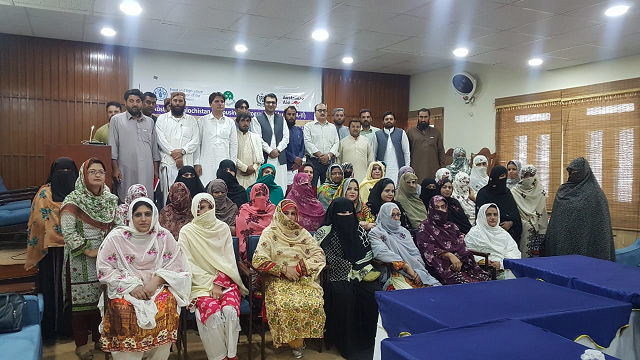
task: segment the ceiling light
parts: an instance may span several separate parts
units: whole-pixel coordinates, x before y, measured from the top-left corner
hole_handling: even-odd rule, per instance
[[[349,64],[353,63],[354,59],[351,57],[344,57],[342,60],[343,63],[348,64]]]
[[[531,66],[538,66],[542,64],[543,62],[543,60],[539,58],[533,58],[528,61],[528,64]]]
[[[468,49],[464,48],[458,48],[454,50],[453,53],[456,57],[466,57],[468,54],[469,53]]]
[[[105,36],[112,37],[116,35],[116,31],[115,30],[111,28],[106,27],[101,29],[101,34]]]
[[[235,50],[238,52],[242,53],[247,51],[248,49],[245,45],[241,44],[239,44],[235,46]]]
[[[139,15],[142,11],[142,9],[138,2],[130,0],[124,0],[120,5],[120,10],[126,14],[129,15],[134,15],[132,16]]]
[[[619,6],[614,6],[609,8],[605,11],[605,15],[608,16],[612,17],[619,16],[624,14],[628,11],[629,7],[630,6],[622,5],[617,5]]]
[[[322,29],[318,30],[317,30],[312,33],[312,38],[318,41],[323,41],[328,39],[329,35],[327,31]]]

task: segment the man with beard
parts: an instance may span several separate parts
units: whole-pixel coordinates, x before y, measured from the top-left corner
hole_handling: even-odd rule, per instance
[[[336,128],[339,137],[339,141],[348,136],[349,136],[349,130],[348,128],[344,126],[345,119],[344,108],[334,108],[333,111],[333,122]]]
[[[290,106],[285,109],[285,117],[289,130],[289,143],[286,149],[287,168],[288,180],[287,185],[292,185],[294,177],[303,164],[303,159],[305,150],[303,129],[301,127],[295,126],[297,117],[297,110],[294,106]]]
[[[435,174],[438,169],[445,167],[445,152],[441,133],[435,128],[430,125],[430,113],[429,109],[423,108],[419,110],[418,117],[417,127],[408,129],[407,134],[410,143],[411,161],[411,166],[414,170],[416,175],[420,181],[426,178],[435,178]]]
[[[394,127],[395,123],[395,116],[392,112],[388,111],[383,115],[383,129],[375,133],[375,138],[373,142],[373,150],[376,157],[376,161],[384,161],[386,165],[385,177],[397,182],[399,169],[404,166],[410,164],[411,159],[409,141],[406,133],[400,128]]]
[[[158,117],[154,115],[153,114],[155,110],[157,102],[157,98],[155,94],[152,92],[146,92],[142,95],[144,96],[142,109],[141,110],[143,114],[153,119],[154,123],[156,122]]]
[[[111,101],[106,104],[107,123],[100,127],[95,133],[92,140],[99,141],[105,144],[109,143],[108,142],[109,136],[109,122],[112,117],[117,114],[121,113],[121,104],[116,101]]]
[[[156,124],[156,132],[161,155],[160,172],[160,184],[165,204],[168,196],[168,190],[175,181],[177,177],[179,169],[185,166],[195,166],[194,158],[200,147],[200,134],[197,120],[192,116],[185,113],[186,100],[184,92],[173,92],[170,96],[170,112],[162,114],[158,117]]]
[[[238,127],[238,156],[236,164],[237,170],[236,178],[242,187],[247,188],[255,183],[257,179],[257,172],[264,161],[262,149],[262,138],[257,134],[250,131],[251,123],[253,122],[251,113],[247,110],[239,109],[236,112],[236,123]]]
[[[372,125],[372,120],[371,111],[368,109],[361,109],[360,112],[360,120],[362,124],[361,135],[370,140],[368,141],[375,142],[375,133],[380,129]]]
[[[124,203],[129,187],[135,184],[143,184],[148,191],[149,197],[153,200],[154,177],[158,177],[160,157],[154,123],[152,119],[141,112],[143,104],[142,99],[144,97],[141,91],[137,89],[129,89],[124,96],[127,111],[113,116],[110,121],[109,134],[109,142],[112,152],[112,166],[114,182],[120,201]]]
[[[327,105],[320,103],[315,106],[315,120],[305,124],[303,129],[304,137],[305,150],[308,155],[307,159],[314,167],[314,177],[312,183],[315,187],[319,178],[320,184],[324,184],[329,166],[338,155],[339,138],[334,126],[327,120]]]

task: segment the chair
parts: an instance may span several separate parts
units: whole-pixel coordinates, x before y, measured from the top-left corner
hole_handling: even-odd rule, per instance
[[[476,155],[482,155],[486,157],[488,161],[487,168],[487,173],[490,174],[491,170],[494,166],[498,164],[498,158],[496,153],[491,153],[489,149],[485,147],[480,150],[477,154],[471,153],[470,163],[473,168],[473,161]]]
[[[640,237],[632,244],[626,247],[619,249],[615,250],[616,256],[616,262],[622,264],[636,267],[640,267]]]
[[[41,336],[41,324],[44,308],[42,293],[37,296],[33,295],[24,295],[25,305],[23,309],[22,330],[18,332],[0,334],[0,352],[5,359],[18,359],[33,360],[42,359],[42,354],[43,348]]]
[[[489,257],[490,253],[481,252],[472,250],[468,250],[475,256],[485,257],[484,258],[484,263],[482,264],[478,264],[481,268],[490,274],[491,278],[491,280],[496,280],[497,278],[497,271],[494,267],[490,265],[489,261]]]
[[[453,153],[454,149],[452,148],[450,148],[446,151],[445,156],[445,162],[444,160],[445,166],[451,165],[453,162]]]
[[[19,234],[26,233],[27,229],[27,224],[29,219],[32,199],[34,198],[40,187],[36,186],[12,190],[7,190],[1,177],[0,178],[0,234]]]

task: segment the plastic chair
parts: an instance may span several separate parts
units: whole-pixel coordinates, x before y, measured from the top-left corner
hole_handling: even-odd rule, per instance
[[[618,249],[616,251],[616,262],[622,264],[636,267],[640,267],[640,237],[632,244],[624,248]]]

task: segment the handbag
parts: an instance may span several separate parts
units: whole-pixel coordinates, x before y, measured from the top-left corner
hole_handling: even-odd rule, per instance
[[[4,333],[17,332],[22,330],[23,311],[26,306],[26,301],[22,295],[14,293],[0,293],[0,334]]]

